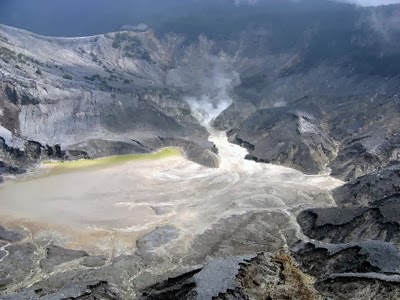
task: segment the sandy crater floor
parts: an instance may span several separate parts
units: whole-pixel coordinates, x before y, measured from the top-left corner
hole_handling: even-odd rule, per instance
[[[23,227],[31,232],[36,239],[50,235],[54,242],[62,246],[77,249],[84,249],[92,253],[103,253],[113,248],[114,254],[131,254],[135,252],[136,240],[160,226],[171,225],[178,229],[179,235],[174,241],[173,251],[183,254],[195,237],[202,234],[214,224],[233,215],[243,215],[250,211],[278,211],[291,215],[297,208],[309,206],[316,207],[333,205],[329,190],[343,183],[329,176],[307,176],[293,169],[243,160],[247,150],[228,142],[225,133],[216,132],[210,138],[218,147],[222,165],[217,169],[210,169],[186,160],[182,155],[172,155],[154,160],[135,160],[92,168],[77,168],[63,172],[52,173],[52,168],[46,167],[27,177],[10,180],[0,186],[0,207],[2,223],[16,229]]]

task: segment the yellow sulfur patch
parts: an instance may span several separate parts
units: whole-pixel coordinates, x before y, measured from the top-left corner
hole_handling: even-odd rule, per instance
[[[68,172],[69,170],[84,169],[89,169],[93,168],[102,167],[112,166],[129,162],[134,161],[153,160],[157,160],[172,157],[177,157],[182,155],[180,148],[165,148],[157,152],[152,153],[140,154],[133,154],[114,156],[95,159],[83,159],[74,161],[60,162],[44,162],[43,165],[52,169],[49,175],[53,175]]]

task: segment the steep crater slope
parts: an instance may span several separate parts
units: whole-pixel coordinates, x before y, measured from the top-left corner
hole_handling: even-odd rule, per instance
[[[47,38],[4,26],[0,28],[0,70],[1,172],[22,172],[40,160],[77,158],[152,151],[171,144],[185,148],[189,157],[206,165],[217,166],[212,144],[207,141],[208,133],[198,122],[212,121],[204,116],[217,117],[213,126],[229,131],[230,140],[249,149],[249,159],[289,166],[310,174],[332,171],[335,176],[352,181],[334,193],[338,207],[304,210],[294,221],[294,215],[307,204],[293,205],[290,210],[252,211],[266,203],[247,194],[244,208],[235,202],[229,207],[242,213],[218,221],[196,238],[183,259],[165,257],[165,250],[181,233],[173,226],[159,227],[138,241],[136,255],[99,257],[55,247],[48,241],[33,239],[29,231],[15,232],[0,227],[0,259],[6,271],[1,273],[0,287],[13,286],[9,293],[20,293],[9,299],[69,296],[83,299],[91,294],[117,299],[129,295],[151,299],[179,299],[200,297],[211,290],[203,287],[212,284],[212,296],[224,299],[257,297],[261,286],[266,295],[279,299],[289,283],[294,298],[302,299],[371,297],[375,299],[399,298],[399,251],[393,245],[398,243],[397,196],[396,166],[399,158],[398,123],[399,45],[368,25],[368,17],[371,12],[389,20],[394,15],[389,9],[357,10],[341,5],[339,10],[302,14],[282,40],[282,30],[287,24],[258,14],[267,22],[250,24],[233,33],[223,35],[206,32],[180,32],[158,35],[150,30],[128,31],[84,38]],[[293,244],[300,235],[298,224],[302,227],[304,241],[291,247],[291,255],[300,265],[294,264],[288,253],[273,255]],[[148,266],[149,261],[165,268],[165,273],[156,276]],[[264,190],[273,203],[281,203],[273,188]],[[337,24],[338,16],[345,18],[342,24],[332,31],[332,24]],[[331,200],[325,195],[314,195],[313,200]],[[187,270],[170,268],[171,264],[180,267],[183,261]],[[125,287],[117,295],[111,286]],[[157,213],[169,215],[160,207],[153,209]],[[388,27],[389,38],[396,33]],[[221,274],[216,280],[208,274]],[[207,263],[207,254],[214,258]],[[371,192],[362,194],[366,187]]]
[[[13,28],[2,26],[0,44],[1,82],[0,86],[1,112],[0,116],[2,144],[2,160],[6,171],[23,170],[42,159],[65,159],[85,157],[95,157],[119,154],[150,152],[164,146],[179,146],[186,150],[188,157],[205,165],[216,166],[216,160],[211,151],[213,145],[207,141],[208,133],[192,116],[189,105],[183,99],[184,92],[182,88],[166,84],[169,71],[173,68],[174,50],[182,41],[176,36],[171,36],[159,41],[151,31],[139,32],[124,32],[85,38],[47,38]],[[58,153],[54,155],[45,149],[59,147]],[[37,149],[32,152],[31,147],[32,142],[37,143]]]
[[[396,20],[400,7],[394,6],[354,10],[349,8],[337,11],[299,14],[293,17],[297,27],[288,21],[286,31],[282,32],[285,27],[277,21],[269,20],[266,25],[253,28],[253,34],[248,33],[247,46],[243,51],[248,57],[257,58],[259,65],[241,69],[241,64],[237,64],[242,82],[233,91],[234,103],[218,117],[214,124],[218,128],[229,130],[230,140],[249,149],[249,159],[285,165],[313,174],[332,171],[332,175],[347,180],[351,180],[398,160],[399,71],[398,60],[400,52],[397,36],[400,30],[390,20]],[[332,19],[340,14],[343,22],[339,25]],[[292,43],[285,44],[286,38],[290,38]],[[310,16],[310,21],[304,21],[305,16]],[[383,30],[378,29],[381,23]]]
[[[367,94],[363,96],[331,97],[324,96],[304,97],[284,107],[258,110],[236,128],[229,132],[230,140],[245,147],[249,150],[248,158],[263,162],[276,163],[289,166],[310,174],[331,171],[332,175],[347,180],[351,180],[388,165],[396,163],[399,159],[399,125],[400,101],[394,90],[384,94],[378,95]]]
[[[270,12],[264,7],[233,14],[239,24],[229,29],[217,25],[211,15],[199,15],[193,25],[184,19],[170,20],[158,34],[147,28],[125,27],[126,31],[84,38],[50,38],[3,26],[0,33],[1,92],[2,112],[0,119],[7,145],[23,150],[25,141],[34,140],[43,146],[60,144],[63,150],[80,150],[77,154],[92,157],[114,154],[151,151],[165,144],[185,145],[188,149],[198,148],[192,159],[203,149],[212,149],[206,139],[207,133],[192,115],[191,110],[195,109],[201,116],[205,111],[218,129],[231,130],[231,140],[249,147],[251,159],[290,166],[311,174],[332,170],[333,175],[345,179],[353,179],[397,159],[397,114],[399,109],[397,95],[399,45],[394,38],[398,32],[395,26],[388,25],[384,35],[370,21],[375,16],[377,22],[396,18],[397,6],[375,9],[356,9],[351,6],[333,3],[299,11],[295,4],[289,11],[274,8]],[[210,154],[209,160],[199,159],[202,164],[215,165],[215,158]],[[295,13],[290,22],[280,20],[289,13]],[[337,26],[336,15],[341,15],[343,19],[341,26]],[[331,41],[325,39],[329,34]]]

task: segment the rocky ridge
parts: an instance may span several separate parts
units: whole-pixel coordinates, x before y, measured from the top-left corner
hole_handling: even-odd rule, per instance
[[[147,28],[140,31],[128,31],[84,38],[47,38],[5,26],[0,27],[0,133],[1,173],[19,173],[41,161],[49,159],[91,158],[105,155],[148,152],[169,145],[186,147],[188,157],[209,166],[216,166],[215,149],[207,140],[207,132],[192,115],[188,99],[211,101],[215,98],[227,97],[228,108],[214,122],[215,127],[227,130],[231,141],[249,149],[248,158],[258,162],[281,164],[312,174],[328,172],[349,182],[333,192],[338,207],[308,209],[299,213],[297,220],[304,235],[303,241],[298,242],[293,231],[283,229],[291,220],[283,212],[247,213],[216,224],[195,240],[192,254],[175,263],[184,267],[154,275],[145,268],[149,259],[162,265],[165,259],[153,251],[173,239],[178,233],[175,228],[159,228],[139,241],[137,255],[126,257],[93,257],[84,252],[63,249],[46,241],[34,241],[28,232],[0,228],[0,289],[7,290],[8,299],[96,299],[123,299],[129,296],[146,299],[263,299],[280,299],[285,296],[294,299],[395,299],[399,297],[398,204],[399,119],[398,70],[385,71],[385,66],[396,59],[398,44],[387,53],[366,37],[371,33],[352,32],[347,38],[353,42],[349,52],[366,51],[371,57],[342,57],[339,61],[322,50],[323,60],[307,61],[324,41],[318,33],[308,30],[301,35],[300,46],[282,49],[277,53],[269,47],[270,37],[276,33],[265,28],[248,29],[229,41],[207,38],[204,34],[189,43],[180,34],[170,34],[160,37]],[[266,225],[271,219],[280,221],[274,229]],[[227,85],[209,85],[222,79]],[[201,252],[201,247],[209,247],[209,251]],[[217,273],[219,278],[210,282]]]

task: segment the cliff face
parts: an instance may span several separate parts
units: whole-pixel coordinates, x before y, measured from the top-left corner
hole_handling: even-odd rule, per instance
[[[209,149],[206,130],[198,124],[199,118],[220,129],[229,130],[232,141],[253,146],[248,157],[260,161],[282,164],[313,174],[331,169],[335,176],[345,179],[353,179],[397,159],[397,113],[399,109],[397,90],[399,84],[397,59],[400,55],[400,47],[396,41],[397,28],[389,23],[382,28],[377,25],[395,18],[398,7],[358,10],[346,5],[334,4],[326,9],[297,11],[265,11],[244,13],[236,16],[243,26],[226,29],[228,23],[220,27],[211,16],[200,16],[195,22],[198,28],[179,19],[166,25],[163,32],[156,33],[148,28],[125,27],[126,31],[81,38],[51,38],[4,26],[0,27],[0,58],[1,74],[0,99],[1,109],[0,120],[3,130],[14,142],[19,139],[36,141],[44,145],[60,144],[63,149],[72,150],[78,144],[92,140],[105,140],[109,142],[138,142],[145,147],[141,151],[151,151],[156,145],[154,138],[171,138],[196,142],[200,148]],[[278,18],[294,12],[293,20],[283,21]],[[343,23],[338,27],[335,18],[342,15]],[[382,123],[387,129],[381,131]]]
[[[192,148],[199,152],[209,153],[209,158],[202,162],[211,166],[215,160],[207,149],[211,149],[212,145],[207,140],[207,132],[191,115],[189,105],[183,99],[183,89],[167,84],[167,80],[174,80],[174,75],[169,75],[172,68],[174,50],[183,41],[174,35],[158,41],[153,32],[124,32],[85,38],[47,38],[8,27],[2,26],[0,46],[1,82],[0,91],[1,111],[0,118],[2,136],[7,146],[16,148],[26,152],[24,144],[29,140],[40,143],[44,147],[48,145],[59,145],[65,151],[72,151],[76,148],[92,157],[130,152],[149,152],[166,145],[163,140],[187,149]],[[103,151],[83,147],[84,142],[103,140],[99,144]],[[9,155],[6,163],[13,164]],[[195,160],[195,155],[187,155]],[[3,147],[3,153],[9,151]],[[114,145],[121,145],[120,149]],[[188,147],[188,143],[194,146]]]
[[[399,297],[398,236],[398,172],[400,142],[399,61],[398,27],[372,25],[371,16],[378,22],[393,19],[399,7],[358,10],[346,5],[332,4],[336,9],[294,14],[279,12],[288,21],[262,13],[252,15],[243,21],[247,25],[237,29],[238,18],[227,28],[214,26],[218,19],[206,18],[199,30],[182,26],[187,20],[180,21],[157,33],[147,28],[125,27],[125,31],[80,38],[51,38],[0,25],[0,174],[21,173],[43,160],[54,159],[61,160],[133,153],[147,153],[166,146],[178,146],[184,149],[189,159],[210,167],[218,167],[217,150],[208,140],[210,126],[227,131],[230,141],[248,149],[247,158],[262,163],[279,164],[300,170],[307,174],[327,173],[350,182],[332,192],[338,207],[302,209],[304,205],[283,209],[256,211],[252,205],[243,213],[220,220],[196,238],[189,246],[188,256],[173,259],[154,255],[154,248],[163,246],[180,235],[180,230],[172,226],[159,227],[138,241],[136,255],[105,258],[39,243],[30,236],[0,227],[0,263],[4,261],[0,274],[0,289],[12,287],[7,294],[20,293],[10,299],[69,296],[84,300],[92,297],[123,298],[127,295],[145,299],[204,299],[202,295],[219,299],[261,299],[266,295],[272,299],[280,299],[288,288],[291,299],[361,298],[384,299]],[[169,269],[156,276],[146,269],[149,260],[185,265],[185,269]],[[214,258],[207,263],[207,255]]]
[[[393,91],[383,94],[371,94],[367,93],[363,96],[331,97],[333,96],[305,97],[285,107],[258,110],[236,128],[229,133],[232,141],[245,146],[249,149],[249,159],[286,165],[310,174],[329,171],[335,176],[345,180],[351,180],[383,167],[398,162],[398,154],[399,118],[400,104],[397,94]]]

